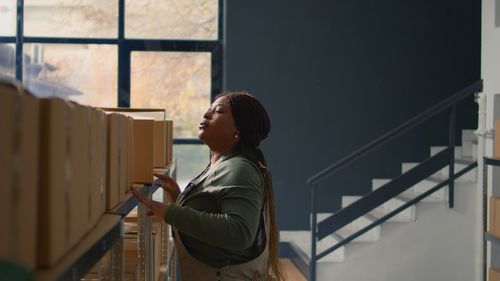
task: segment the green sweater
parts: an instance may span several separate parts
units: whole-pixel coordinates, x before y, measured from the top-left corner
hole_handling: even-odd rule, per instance
[[[264,196],[264,182],[261,173],[253,163],[242,156],[225,156],[216,163],[207,173],[207,177],[191,189],[187,194],[181,205],[177,204],[171,204],[166,213],[165,222],[176,228],[180,234],[180,238],[188,251],[192,256],[208,265],[219,268],[225,265],[242,263],[252,259],[257,256],[258,250],[255,244],[256,236],[259,226]]]

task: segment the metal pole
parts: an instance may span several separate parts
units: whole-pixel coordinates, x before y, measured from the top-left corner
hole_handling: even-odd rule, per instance
[[[311,227],[310,225],[311,233],[311,253],[309,269],[310,269],[309,277],[309,281],[315,281],[316,279],[316,250],[317,228],[317,223],[315,195],[315,185],[310,185],[311,191]]]
[[[142,204],[138,204],[138,236],[139,260],[141,279],[143,281],[149,281],[153,280],[152,275],[153,275],[152,268],[152,233],[151,231],[152,219],[146,215],[148,209]],[[151,199],[152,195],[150,189],[146,187],[146,191],[144,195]]]
[[[482,211],[480,215],[481,219],[480,219],[482,226],[480,230],[478,230],[481,238],[480,242],[482,246],[482,254],[480,262],[480,271],[478,275],[482,277],[482,280],[487,281],[488,249],[488,243],[485,241],[484,236],[487,231],[488,193],[488,167],[484,157],[486,156],[485,149],[485,141],[487,136],[486,123],[487,118],[486,99],[486,95],[480,92],[475,94],[475,101],[478,105],[478,128],[475,132],[478,140],[478,149],[477,153],[478,157],[477,159],[478,163],[478,184],[482,187],[482,192],[480,200],[480,205],[482,205]]]
[[[449,165],[448,178],[452,178],[454,174],[455,152],[455,138],[456,116],[456,105],[451,106],[450,115],[449,138],[449,146],[450,150]],[[449,208],[453,208],[454,206],[454,180],[453,180],[449,182]]]
[[[482,210],[483,218],[482,225],[483,223],[482,232],[482,238],[483,236],[482,243],[482,276],[484,281],[488,280],[487,279],[487,253],[488,249],[487,244],[484,239],[484,235],[487,231],[487,218],[488,190],[487,186],[488,174],[488,168],[484,160],[480,154],[479,154],[482,159],[483,164],[482,166],[483,170],[482,177],[482,198],[483,206]]]
[[[16,49],[15,47],[16,52],[15,75],[16,80],[22,82],[23,78],[23,59],[24,31],[23,27],[24,19],[24,0],[17,0],[17,7],[16,30]]]

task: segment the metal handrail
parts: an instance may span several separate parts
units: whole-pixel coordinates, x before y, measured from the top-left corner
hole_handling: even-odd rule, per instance
[[[392,198],[402,193],[422,180],[422,178],[427,178],[441,169],[448,165],[448,155],[452,151],[448,148],[426,160],[417,166],[403,174],[381,187],[373,191],[366,196],[361,198],[354,203],[340,210],[331,216],[318,223],[317,231],[319,240],[340,229],[353,221],[383,204]]]
[[[320,259],[324,257],[339,248],[343,246],[377,226],[388,220],[406,209],[419,202],[450,183],[451,181],[456,179],[460,177],[471,170],[477,167],[477,161],[470,164],[466,167],[461,170],[456,174],[452,177],[444,180],[425,192],[419,195],[405,203],[399,207],[390,212],[368,225],[347,237],[341,241],[329,248],[324,250],[320,253],[317,254],[317,259]],[[352,204],[352,205],[356,206],[357,201]]]
[[[379,137],[338,161],[321,171],[307,179],[307,184],[314,188],[318,182],[338,171],[345,166],[369,152],[403,133],[415,127],[434,116],[448,109],[453,105],[472,94],[482,90],[482,80],[478,80],[469,86],[421,113],[388,132]]]
[[[479,80],[439,103],[435,105],[367,144],[316,174],[307,179],[307,184],[310,188],[311,192],[311,256],[309,266],[308,278],[312,281],[316,281],[316,261],[336,249],[330,248],[317,255],[317,249],[318,235],[320,240],[325,237],[327,232],[332,233],[332,229],[322,229],[320,230],[317,221],[316,198],[315,190],[321,180],[333,174],[341,169],[369,152],[426,121],[444,111],[450,108],[449,143],[446,151],[438,154],[448,153],[448,178],[445,183],[441,183],[432,189],[438,189],[447,184],[449,185],[449,207],[453,208],[453,200],[454,179],[464,173],[465,169],[460,171],[456,176],[454,170],[454,158],[455,134],[456,104],[467,97],[482,90],[482,80]],[[340,215],[342,222],[333,228],[337,230],[339,225],[344,224],[348,221],[353,221],[362,215],[357,212],[355,216],[349,215],[349,218],[344,218]],[[380,200],[388,200],[397,195],[390,191],[383,194],[384,198]],[[411,206],[432,193],[427,192],[417,197],[421,199],[411,201]],[[347,243],[354,239],[351,234]],[[368,231],[366,227],[360,231]],[[328,219],[331,223],[332,216]],[[380,220],[377,225],[384,221]],[[472,165],[467,168],[472,169]],[[370,227],[375,227],[373,223]],[[428,163],[435,168],[433,164]],[[325,221],[321,223],[324,225]],[[359,232],[354,234],[358,235]]]

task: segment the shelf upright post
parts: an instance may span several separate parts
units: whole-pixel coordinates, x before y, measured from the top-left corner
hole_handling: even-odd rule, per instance
[[[124,246],[123,248],[124,242],[124,221],[123,217],[120,221],[120,237],[114,244],[111,249],[110,254],[110,271],[111,277],[109,280],[116,281],[120,280],[124,280]]]
[[[162,256],[161,267],[165,272],[164,277],[162,281],[178,281],[177,269],[176,256],[176,251],[175,246],[170,244],[171,236],[171,226],[165,223],[162,223],[162,250],[161,254]],[[167,175],[176,181],[176,159],[174,158],[168,166]],[[167,194],[163,190],[163,201],[164,203],[168,201]],[[172,249],[168,248],[172,246]]]
[[[482,229],[483,233],[487,233],[487,216],[488,208],[487,210],[488,202],[488,167],[486,162],[483,157],[482,187],[482,191],[483,211],[482,209],[483,219],[482,223],[484,228]],[[484,281],[488,280],[487,279],[487,253],[488,249],[486,241],[482,241],[483,250],[482,253],[482,277]]]
[[[160,265],[162,269],[166,269],[168,267],[168,263],[169,255],[168,257],[169,247],[170,233],[171,229],[169,225],[162,221],[161,226],[161,260]],[[163,189],[162,191],[162,199],[163,203],[168,203],[167,194]]]
[[[103,274],[103,264],[102,260],[99,260],[97,264],[98,268],[98,280],[104,280],[105,276]]]
[[[139,261],[141,277],[142,281],[153,281],[152,274],[153,276],[152,265],[152,218],[147,216],[147,208],[142,204],[138,204],[138,233]],[[152,200],[152,194],[149,187],[143,187],[144,192],[143,195]]]

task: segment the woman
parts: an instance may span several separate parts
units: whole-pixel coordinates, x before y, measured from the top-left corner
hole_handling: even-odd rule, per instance
[[[135,195],[149,209],[148,214],[162,217],[172,227],[180,264],[182,280],[186,281],[223,280],[284,280],[278,259],[278,234],[275,219],[275,209],[271,177],[263,154],[259,147],[270,131],[270,120],[262,104],[253,96],[245,92],[230,92],[219,95],[208,111],[204,114],[199,127],[199,137],[211,150],[210,164],[199,176],[192,180],[182,193],[174,180],[164,175],[154,174],[163,181],[162,187],[167,193],[169,201],[176,203],[166,204],[146,199],[133,189]]]

